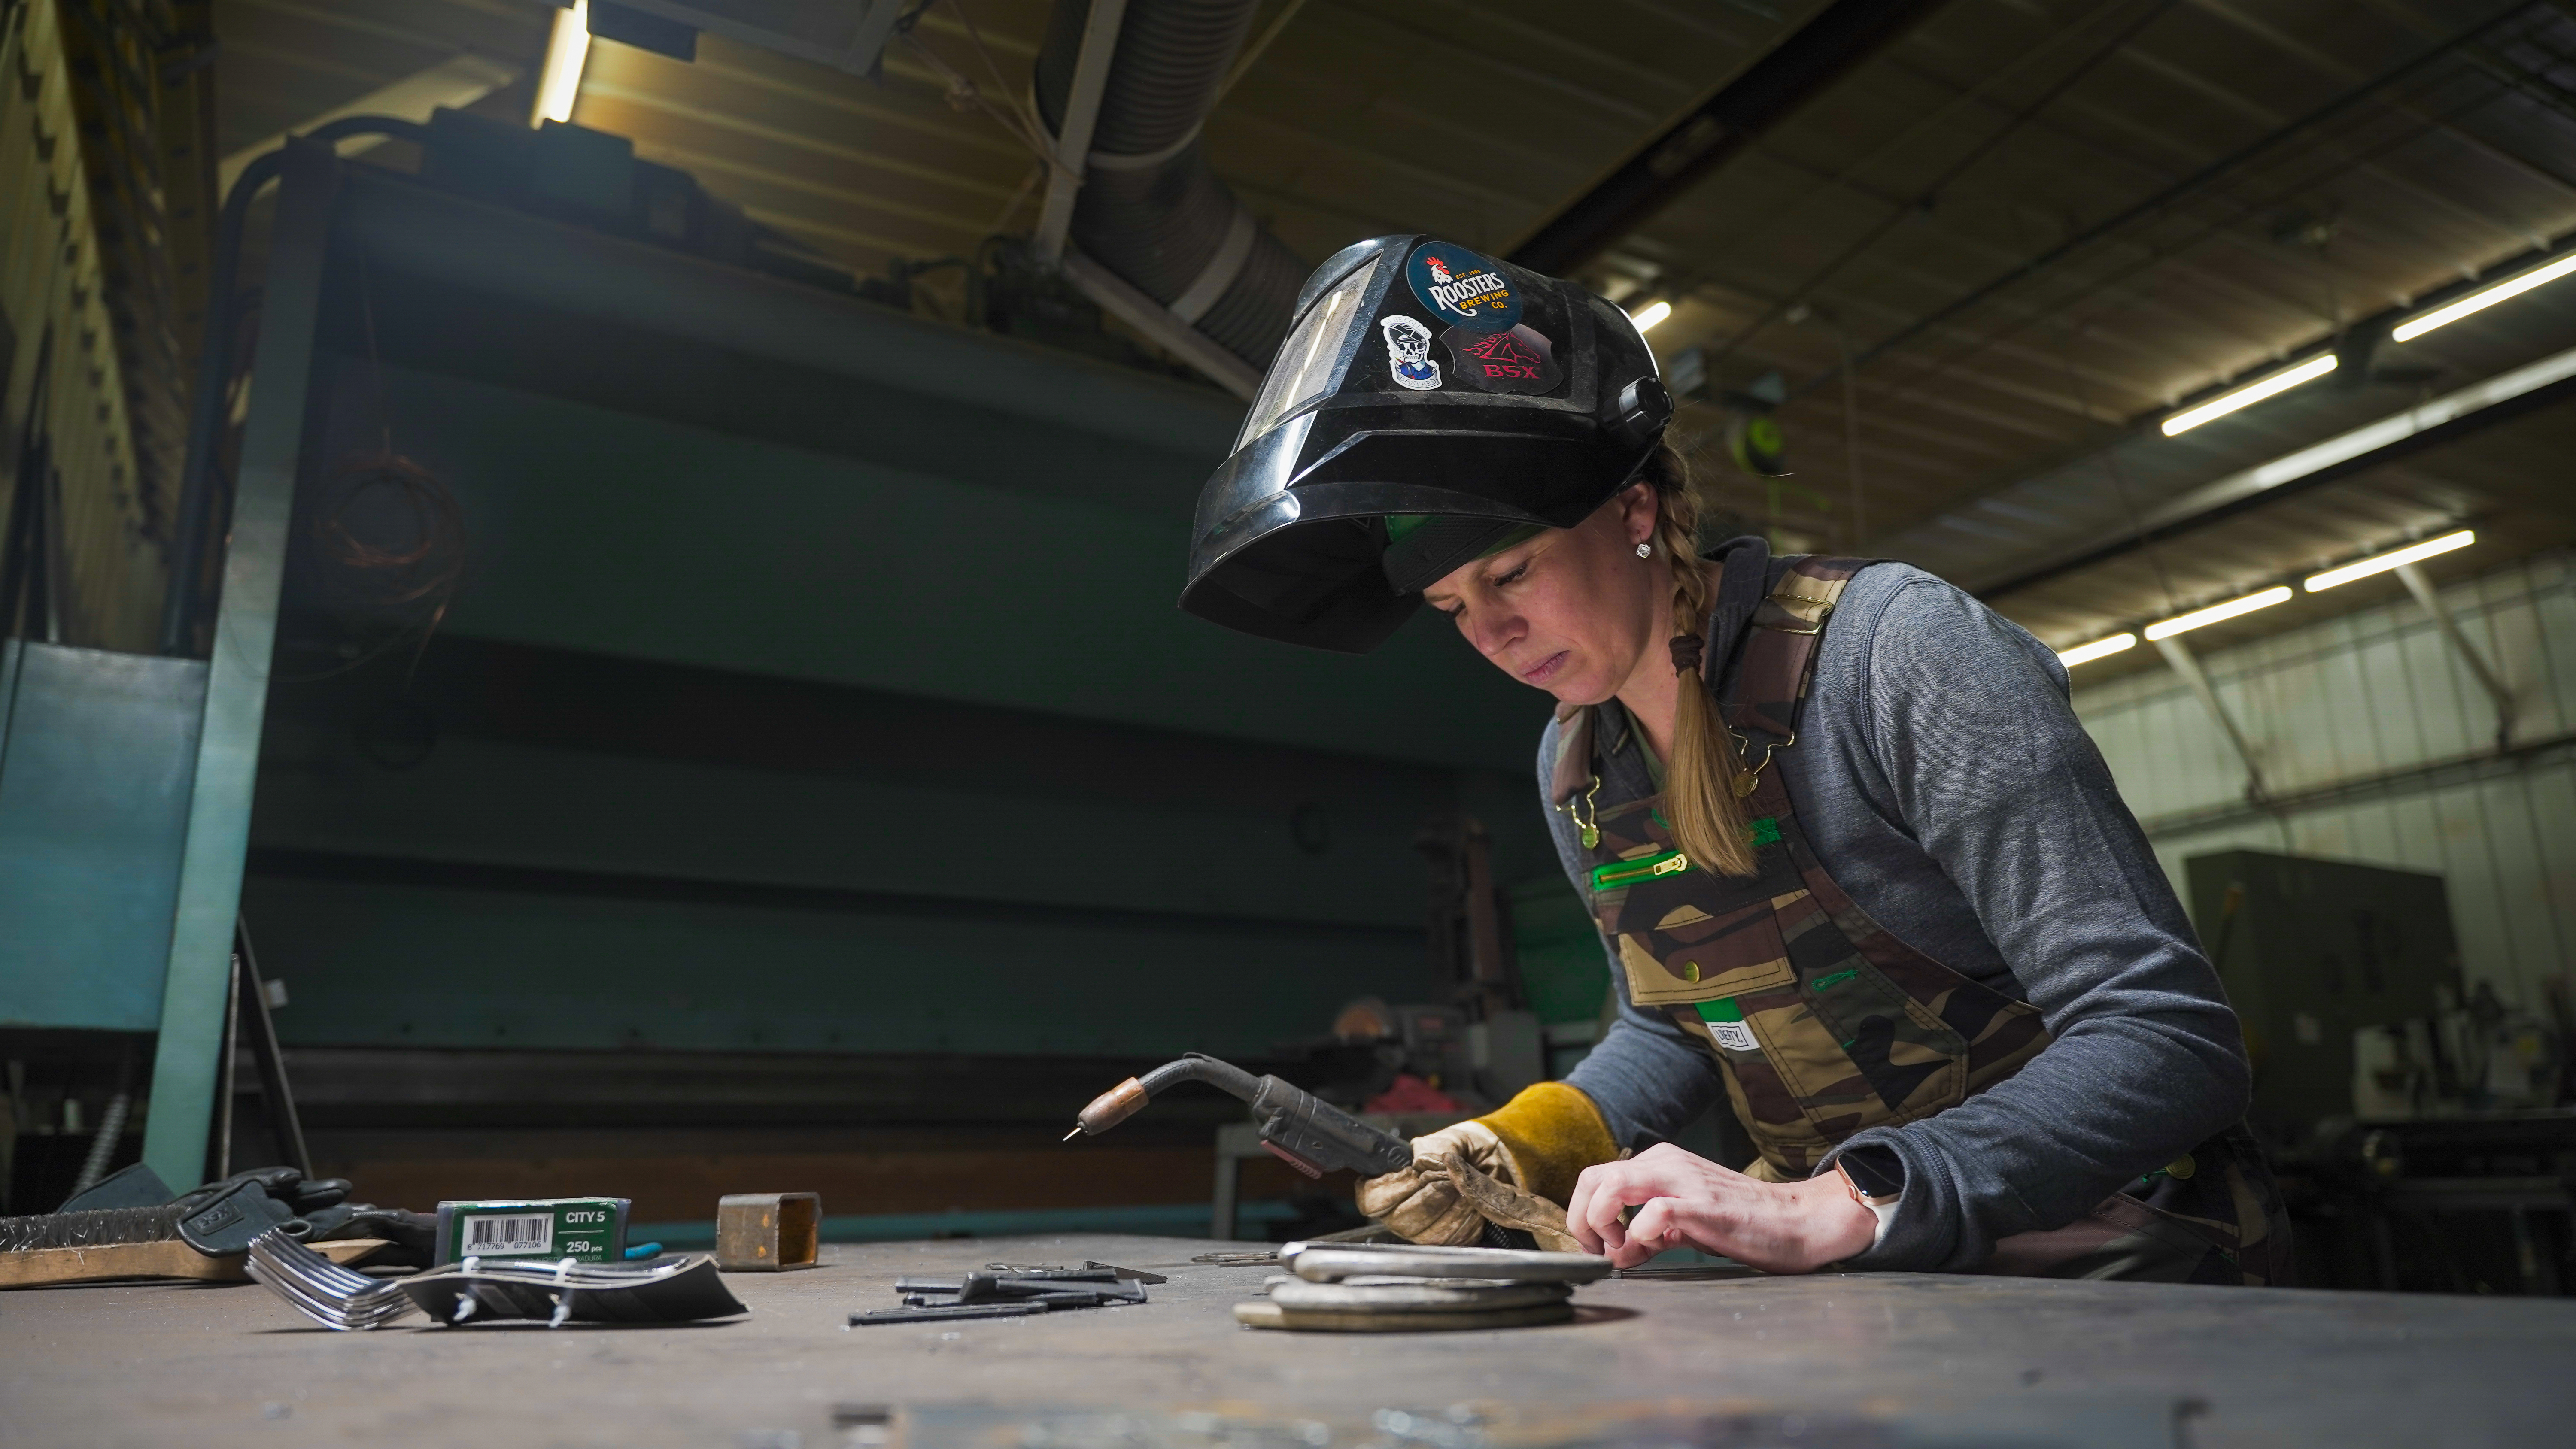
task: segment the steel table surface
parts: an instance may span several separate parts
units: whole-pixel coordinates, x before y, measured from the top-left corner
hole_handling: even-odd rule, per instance
[[[667,1327],[413,1326],[344,1335],[314,1328],[257,1285],[108,1284],[0,1293],[0,1444],[11,1446],[602,1444],[789,1449],[875,1442],[832,1427],[836,1403],[899,1404],[894,1444],[928,1444],[942,1406],[980,1403],[1031,1414],[1090,1406],[1313,1418],[1338,1427],[1329,1444],[1365,1444],[1372,1411],[1478,1404],[1499,1421],[1644,1400],[1850,1414],[2037,1412],[2109,1408],[2150,1428],[2136,1443],[2532,1444],[2561,1441],[2576,1407],[2576,1301],[2073,1283],[1897,1274],[1697,1281],[1612,1280],[1581,1289],[1578,1322],[1519,1330],[1380,1335],[1302,1334],[1239,1329],[1228,1310],[1276,1268],[1192,1265],[1207,1240],[1072,1236],[827,1246],[819,1269],[728,1278],[753,1313],[729,1322]],[[846,1328],[849,1310],[894,1305],[897,1275],[951,1273],[989,1261],[1077,1263],[1086,1257],[1170,1274],[1144,1306],[1015,1319]]]

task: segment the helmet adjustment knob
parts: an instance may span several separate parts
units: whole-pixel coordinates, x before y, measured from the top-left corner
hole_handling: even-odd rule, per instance
[[[1674,404],[1670,391],[1655,377],[1641,377],[1627,384],[1617,399],[1617,414],[1609,429],[1624,444],[1642,447],[1661,432],[1673,416]]]

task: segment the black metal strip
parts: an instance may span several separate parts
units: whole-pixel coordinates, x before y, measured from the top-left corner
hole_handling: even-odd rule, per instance
[[[1138,929],[1178,934],[1255,933],[1329,942],[1419,945],[1420,928],[1212,913],[1075,906],[963,897],[949,898],[896,892],[592,871],[495,863],[444,861],[273,847],[252,847],[246,864],[248,876],[429,889],[692,903],[750,908],[1092,929]]]
[[[1558,276],[1590,260],[1642,224],[1773,125],[1787,117],[1940,7],[1944,0],[1837,0],[1547,221],[1508,254],[1509,261]]]

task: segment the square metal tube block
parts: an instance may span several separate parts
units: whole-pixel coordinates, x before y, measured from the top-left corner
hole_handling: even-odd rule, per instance
[[[814,1267],[818,1260],[820,1200],[816,1192],[727,1195],[719,1199],[715,1255],[720,1270],[736,1272],[766,1272]]]

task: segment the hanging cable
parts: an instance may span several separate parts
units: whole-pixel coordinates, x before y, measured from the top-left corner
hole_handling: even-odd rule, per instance
[[[353,591],[361,608],[383,609],[430,603],[426,621],[399,625],[388,636],[334,668],[301,675],[274,675],[276,682],[310,682],[352,672],[413,638],[418,640],[398,694],[407,694],[427,645],[446,615],[467,571],[466,527],[462,504],[432,471],[395,451],[389,391],[384,378],[373,313],[369,273],[362,253],[357,268],[360,312],[370,374],[379,413],[380,446],[377,452],[351,454],[339,460],[322,486],[310,533],[319,557],[343,571],[343,578],[368,581]],[[406,523],[390,531],[399,542],[380,542],[386,530],[368,528],[389,513]]]

